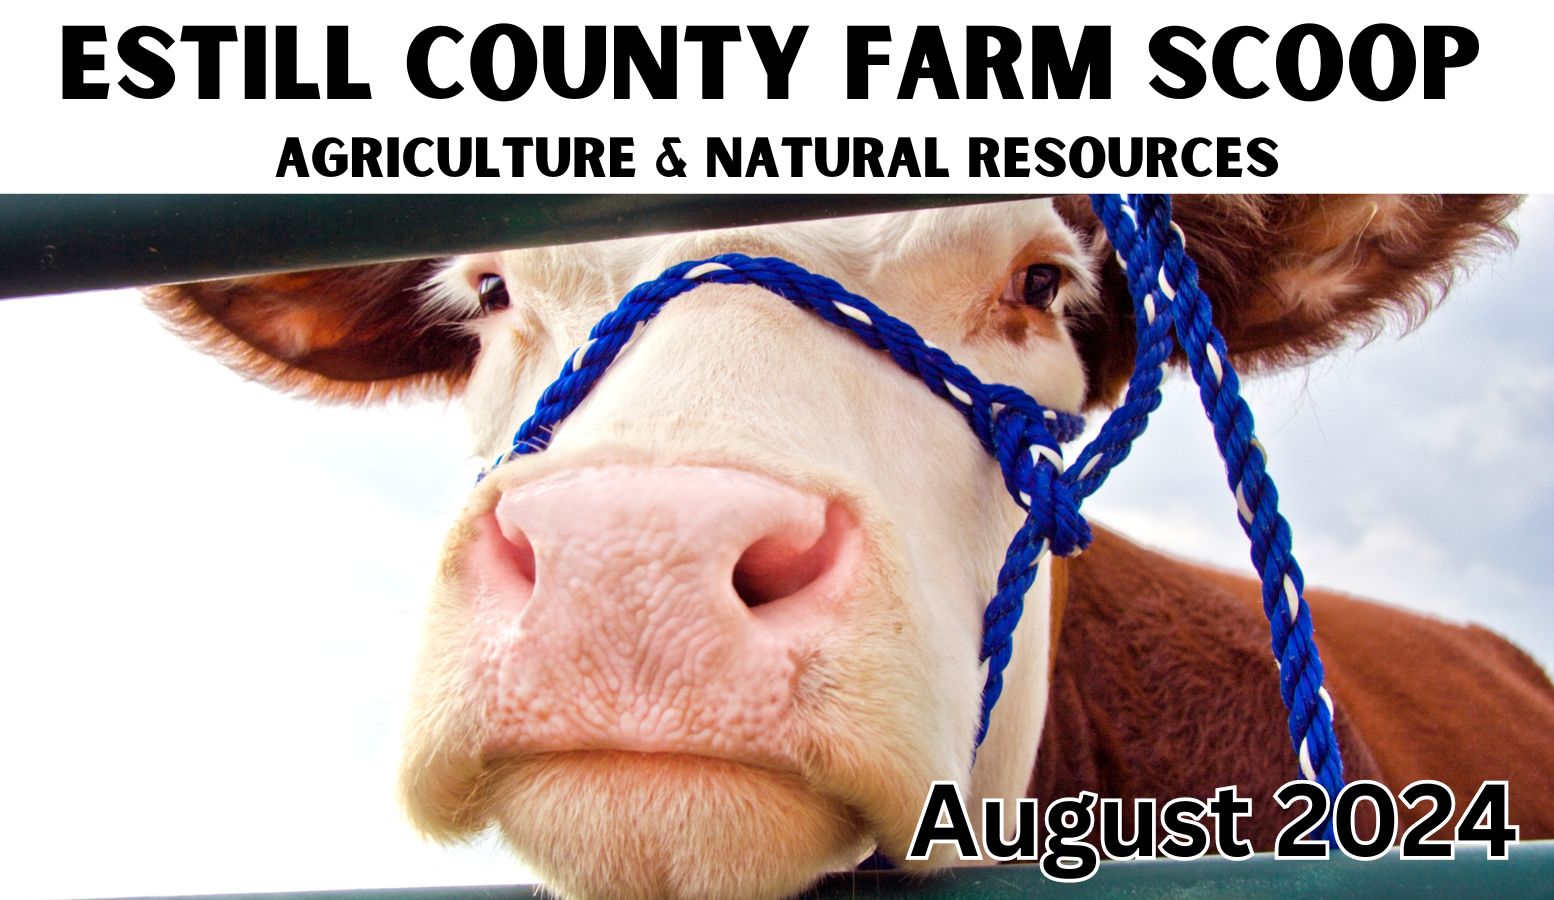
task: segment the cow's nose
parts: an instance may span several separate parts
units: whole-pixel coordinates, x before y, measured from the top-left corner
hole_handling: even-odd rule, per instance
[[[577,470],[505,492],[494,513],[518,592],[528,594],[539,584],[592,572],[607,582],[624,567],[639,574],[673,569],[708,593],[701,599],[714,604],[732,595],[750,608],[802,594],[837,565],[853,527],[852,517],[839,505],[770,479],[735,470],[699,467],[617,467]]]
[[[861,542],[857,521],[842,503],[752,473],[709,467],[609,466],[568,471],[506,491],[477,542],[478,616],[482,621],[477,677],[485,686],[491,737],[504,749],[550,750],[601,747],[692,751],[760,744],[777,731],[796,678],[822,636],[844,618]]]

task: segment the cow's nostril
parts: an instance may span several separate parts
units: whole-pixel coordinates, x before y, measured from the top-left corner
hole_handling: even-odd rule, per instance
[[[507,546],[504,550],[504,557],[519,576],[532,586],[536,577],[536,561],[534,547],[526,532],[510,519],[498,516],[498,526]]]
[[[745,550],[734,567],[732,578],[734,590],[748,607],[755,607],[794,595],[821,579],[837,565],[847,536],[856,528],[851,517],[839,504],[831,503],[827,509],[824,529],[817,539],[805,540],[808,536],[791,532],[768,535],[758,540]]]

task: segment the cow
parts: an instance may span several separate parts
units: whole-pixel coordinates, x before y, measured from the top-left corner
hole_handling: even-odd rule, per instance
[[[1256,582],[1152,552],[1102,528],[1085,554],[1045,566],[1029,594],[991,730],[973,755],[983,681],[978,655],[983,610],[1020,510],[1007,499],[997,468],[954,409],[864,344],[755,286],[707,285],[670,302],[540,452],[501,464],[473,488],[447,539],[427,616],[402,764],[402,798],[415,825],[432,838],[457,841],[494,826],[548,885],[567,897],[784,897],[877,851],[897,864],[926,870],[959,862],[946,842],[918,861],[905,857],[930,784],[947,779],[968,799],[1065,796],[1202,797],[1232,783],[1258,802],[1244,833],[1265,850],[1285,818],[1269,797],[1294,771]],[[500,456],[570,352],[629,289],[675,263],[728,252],[780,256],[833,278],[911,325],[984,380],[1015,384],[1052,409],[1097,412],[1118,403],[1134,359],[1132,305],[1105,235],[1083,198],[1055,198],[360,266],[151,288],[148,301],[179,333],[246,376],[314,401],[367,403],[408,396],[461,397],[480,457]],[[1298,366],[1397,321],[1411,327],[1433,308],[1463,264],[1507,242],[1514,198],[1495,196],[1178,197],[1175,210],[1235,364],[1252,373]],[[1508,779],[1521,837],[1554,836],[1554,688],[1539,666],[1500,636],[1340,595],[1310,592],[1349,777],[1400,787],[1429,777],[1467,796],[1483,780]]]

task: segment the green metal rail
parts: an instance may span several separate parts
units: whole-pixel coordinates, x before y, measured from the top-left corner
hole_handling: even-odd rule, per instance
[[[1013,199],[979,195],[554,195],[0,195],[0,298],[144,285],[623,237]]]
[[[1390,898],[1493,898],[1499,900],[1554,897],[1554,840],[1512,846],[1508,860],[1485,860],[1481,847],[1458,847],[1458,859],[1447,861],[1400,861],[1395,854],[1370,863],[1341,858],[1325,861],[1279,861],[1264,853],[1239,862],[1213,856],[1190,862],[1148,861],[1103,863],[1094,878],[1079,884],[1050,883],[1033,864],[954,869],[930,877],[896,872],[849,873],[831,876],[805,896],[822,900],[909,896],[923,900],[941,900],[1048,895],[1071,900],[1106,897],[1151,900],[1186,897],[1195,900],[1245,900],[1268,897],[1321,900]],[[537,888],[483,886],[232,895],[204,900],[507,900],[545,896]]]

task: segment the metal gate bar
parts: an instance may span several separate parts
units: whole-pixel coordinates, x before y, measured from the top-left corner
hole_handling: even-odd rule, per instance
[[[918,900],[961,900],[1048,895],[1068,900],[1121,897],[1130,900],[1248,900],[1267,897],[1283,900],[1371,900],[1382,897],[1405,897],[1420,900],[1490,897],[1502,900],[1554,897],[1554,840],[1511,846],[1508,860],[1486,860],[1481,846],[1459,846],[1457,860],[1400,861],[1395,852],[1377,861],[1362,862],[1340,857],[1326,861],[1275,860],[1270,854],[1259,854],[1241,862],[1213,856],[1193,861],[1160,860],[1104,863],[1090,880],[1076,884],[1050,883],[1034,865],[1006,865],[955,869],[928,876],[897,872],[843,873],[829,877],[804,897],[816,900],[860,900],[864,898],[909,897]],[[274,894],[223,895],[202,900],[515,900],[551,896],[529,885],[362,890]]]
[[[248,275],[500,249],[561,244],[641,235],[1016,199],[982,195],[187,195],[0,195],[0,298]]]

